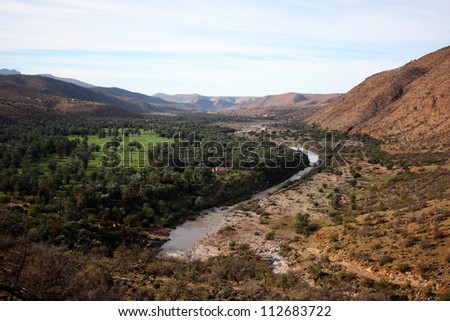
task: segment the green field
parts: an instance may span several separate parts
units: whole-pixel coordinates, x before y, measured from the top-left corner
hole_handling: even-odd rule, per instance
[[[141,130],[139,134],[128,134],[127,136],[123,134],[122,128],[119,132],[118,138],[122,141],[115,152],[120,153],[122,160],[121,166],[124,166],[136,168],[145,166],[147,163],[147,148],[153,144],[167,142],[171,142],[174,140],[160,136],[151,130]],[[111,134],[101,138],[97,135],[88,135],[88,146],[95,145],[100,146],[100,151],[94,151],[88,165],[88,171],[91,172],[96,170],[101,167],[103,153],[102,148],[104,149],[106,144],[110,142],[115,138]],[[38,161],[38,166],[40,169],[47,170],[50,161],[53,160],[59,165],[66,163],[69,157],[61,157],[57,155],[51,155],[50,157],[42,158]],[[73,135],[68,138],[71,139],[78,139],[82,141],[84,137]],[[130,147],[130,144],[140,147]],[[122,145],[124,141],[126,145]]]
[[[156,143],[173,141],[173,140],[165,137],[161,137],[152,130],[141,130],[140,135],[136,134],[129,134],[129,141],[138,141],[144,144],[151,142]],[[100,146],[110,141],[114,138],[112,134],[100,139],[98,135],[88,135],[88,142],[91,146],[91,144],[96,144]],[[82,139],[82,136],[77,136],[73,135],[68,137],[71,139]],[[119,129],[119,137],[123,138],[123,129]]]

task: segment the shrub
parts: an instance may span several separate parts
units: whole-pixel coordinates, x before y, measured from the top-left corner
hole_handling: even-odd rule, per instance
[[[371,248],[371,249],[377,251],[375,250],[380,250],[382,248],[382,244],[380,243],[376,243],[372,245]]]
[[[45,200],[42,196],[32,195],[31,195],[26,197],[25,201],[31,204],[41,203]]]
[[[269,221],[265,218],[260,218],[259,220],[259,224],[264,225],[268,225],[269,223]]]
[[[443,301],[450,301],[450,291],[448,291],[440,295],[440,299]]]
[[[218,231],[219,234],[223,234],[227,232],[230,232],[235,231],[235,228],[229,225],[226,225]]]
[[[419,239],[417,237],[413,236],[408,236],[404,243],[405,246],[407,247],[411,247],[417,243]]]
[[[329,238],[330,242],[338,242],[339,238],[337,234],[331,234]]]
[[[281,244],[279,249],[278,254],[283,257],[287,257],[286,256],[292,249],[289,245],[285,244]]]
[[[441,239],[446,237],[446,236],[445,232],[444,232],[438,228],[436,227],[433,231],[433,235],[434,239]]]
[[[28,214],[32,216],[38,216],[36,215],[40,213],[38,212],[40,212],[38,207],[36,206],[30,206],[28,209]]]
[[[407,263],[401,263],[397,265],[397,268],[399,272],[404,273],[412,270],[411,269],[411,268],[409,264]]]
[[[308,235],[313,232],[318,230],[319,226],[316,224],[311,224],[310,221],[310,215],[307,213],[298,213],[297,216],[295,228],[296,228],[297,233],[302,233]]]
[[[136,214],[128,214],[123,220],[123,222],[127,225],[134,226],[138,226],[140,223],[140,219],[138,215]]]
[[[385,264],[392,263],[394,260],[394,258],[389,255],[382,255],[379,260],[380,265],[384,266]]]
[[[363,251],[360,251],[356,252],[352,252],[350,253],[350,257],[355,260],[362,261],[372,262],[373,260],[368,252]]]
[[[293,286],[298,283],[298,280],[293,274],[289,273],[288,274],[284,274],[278,275],[275,282],[276,286],[286,289],[287,289]]]
[[[418,265],[418,269],[422,276],[423,277],[429,272],[433,269],[431,265],[426,263],[420,262]]]
[[[355,178],[356,179],[361,177],[361,174],[357,172],[353,173],[353,178]]]
[[[333,222],[336,224],[341,224],[343,223],[343,219],[341,215],[339,213],[333,216]]]
[[[274,240],[275,234],[275,232],[273,231],[269,232],[265,235],[265,240]]]
[[[321,279],[327,275],[323,270],[322,264],[316,263],[311,265],[308,268],[308,272],[315,281],[317,281]]]
[[[420,244],[420,248],[426,250],[424,249],[428,249],[432,247],[432,245],[428,239],[425,239],[421,241]]]
[[[237,248],[240,253],[245,254],[249,252],[250,250],[250,245],[247,243],[243,243],[239,245],[238,248]]]

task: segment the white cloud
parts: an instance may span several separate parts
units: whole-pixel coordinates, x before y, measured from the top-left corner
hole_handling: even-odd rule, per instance
[[[200,91],[248,91],[253,94],[294,90],[299,91],[340,91],[347,90],[366,76],[383,68],[393,67],[445,45],[450,31],[447,14],[450,10],[450,4],[442,1],[295,1],[291,0],[265,1],[250,0],[188,1],[141,1],[33,0],[3,0],[0,9],[2,26],[0,30],[1,60],[19,69],[23,66],[32,71],[60,73],[64,76],[80,77],[85,80],[136,88],[150,87],[156,91],[171,91],[169,87]],[[139,80],[139,85],[132,83],[133,76]],[[158,84],[166,87],[157,89]]]

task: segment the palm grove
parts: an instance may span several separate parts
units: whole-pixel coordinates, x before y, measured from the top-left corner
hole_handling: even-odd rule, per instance
[[[262,136],[250,143],[235,135],[231,129],[212,125],[220,116],[195,115],[176,117],[152,117],[148,119],[100,119],[79,118],[49,114],[26,121],[3,124],[0,128],[0,199],[2,205],[1,226],[5,264],[0,282],[9,294],[21,298],[64,298],[59,290],[49,296],[39,296],[29,288],[26,295],[19,291],[24,266],[11,253],[11,241],[26,258],[30,250],[49,246],[61,256],[75,260],[69,252],[85,255],[93,251],[101,251],[106,257],[111,256],[118,247],[148,249],[162,244],[149,237],[149,232],[177,225],[204,209],[215,205],[234,203],[270,185],[282,181],[308,164],[307,158],[284,147],[274,148],[275,144]],[[134,164],[140,157],[145,143],[139,142],[139,134],[150,131],[159,138],[167,138],[166,143],[153,143],[151,150],[145,149],[147,162]],[[120,145],[125,151],[122,156],[131,157],[131,165],[123,167],[122,159],[114,158]],[[95,138],[108,140],[112,145],[101,154],[103,146],[89,142]],[[213,174],[211,170],[215,165],[234,169],[224,175]],[[235,152],[244,143],[244,151]],[[133,140],[127,141],[131,133]],[[203,152],[197,152],[200,145]]]

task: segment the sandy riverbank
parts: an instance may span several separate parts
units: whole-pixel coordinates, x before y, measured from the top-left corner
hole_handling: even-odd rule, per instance
[[[318,173],[307,179],[299,181],[288,187],[280,190],[261,199],[247,202],[230,210],[224,217],[222,227],[219,231],[208,234],[186,251],[178,252],[177,255],[191,260],[205,260],[213,256],[232,253],[238,250],[240,245],[247,244],[257,254],[268,261],[276,273],[286,273],[290,268],[289,259],[282,248],[297,240],[298,236],[294,227],[296,214],[300,212],[309,213],[313,220],[328,221],[326,211],[331,210],[331,205],[326,193],[322,191],[324,184],[330,188],[344,182],[345,177],[327,173]]]

